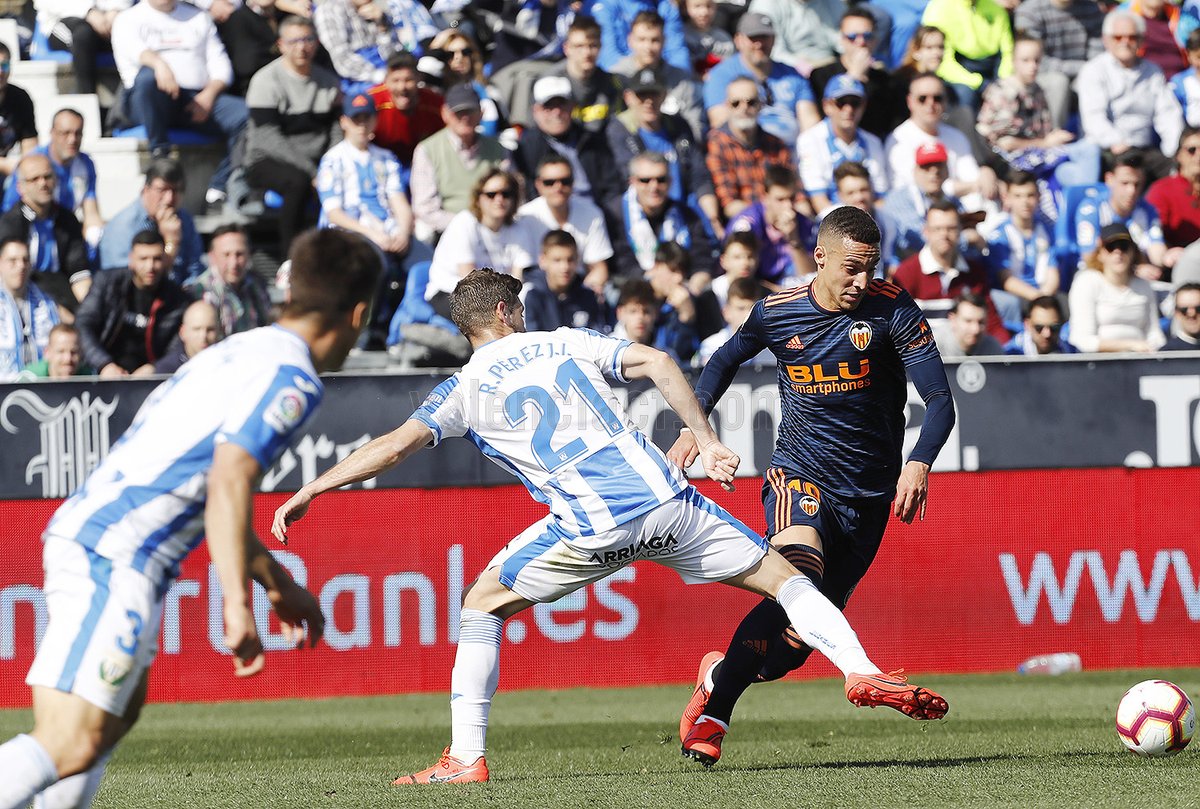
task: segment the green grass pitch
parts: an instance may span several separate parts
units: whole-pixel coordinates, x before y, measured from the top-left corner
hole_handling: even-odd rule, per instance
[[[1047,679],[994,675],[922,677],[919,681],[946,694],[952,709],[945,721],[918,723],[888,709],[857,709],[845,701],[839,681],[778,682],[751,688],[739,707],[721,762],[709,772],[680,756],[676,734],[679,712],[691,691],[687,686],[610,690],[525,691],[499,694],[492,711],[488,785],[390,788],[392,777],[433,764],[449,738],[447,696],[433,695],[223,704],[152,705],[116,753],[95,808],[138,807],[676,807],[1150,807],[1200,807],[1200,741],[1172,759],[1141,760],[1121,748],[1113,724],[1116,703],[1128,686],[1154,676],[1175,680],[1196,700],[1200,670],[1171,671],[1086,673]],[[1,711],[0,738],[29,729],[29,711]]]

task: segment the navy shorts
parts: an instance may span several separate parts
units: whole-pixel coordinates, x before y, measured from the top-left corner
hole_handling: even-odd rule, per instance
[[[825,566],[821,592],[840,608],[844,608],[857,584],[866,573],[878,550],[891,513],[893,497],[843,498],[822,490],[814,483],[789,470],[773,466],[764,473],[763,502],[769,539],[792,525],[805,525],[814,528],[822,539]]]

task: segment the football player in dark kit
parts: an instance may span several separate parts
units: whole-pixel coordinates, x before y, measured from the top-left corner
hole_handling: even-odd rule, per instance
[[[821,223],[814,252],[818,273],[810,285],[782,291],[757,302],[743,327],[708,361],[695,394],[708,413],[730,385],[741,363],[767,348],[777,357],[782,418],[770,467],[764,475],[763,499],[769,540],[836,605],[843,607],[876,555],[891,512],[908,524],[925,512],[929,468],[954,426],[954,407],[943,365],[927,321],[909,294],[896,285],[872,278],[880,258],[880,232],[872,217],[857,208],[844,207],[833,210]],[[752,683],[777,679],[803,664],[812,650],[793,633],[782,610],[772,601],[763,601],[742,620],[724,656],[714,651],[702,660],[695,691],[679,724],[683,754],[710,766],[717,761],[735,702]],[[896,673],[864,672],[846,679],[847,698],[856,705],[888,705],[915,719],[939,719],[949,710],[945,699]],[[918,442],[904,465],[901,459],[909,378],[927,406]],[[667,456],[686,469],[696,457],[695,441],[685,430]]]

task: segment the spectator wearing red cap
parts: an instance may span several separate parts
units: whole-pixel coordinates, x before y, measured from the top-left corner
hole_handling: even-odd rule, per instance
[[[470,84],[458,84],[446,91],[441,114],[445,127],[419,143],[414,151],[411,174],[412,204],[418,227],[417,234],[423,240],[432,241],[434,235],[443,231],[456,214],[468,207],[472,188],[477,180],[495,168],[507,168],[509,164],[508,152],[497,139],[476,132],[483,115],[479,96]]]
[[[948,152],[940,141],[919,145],[914,154],[914,165],[909,174],[909,179],[895,178],[894,186],[884,199],[882,206],[896,225],[896,260],[903,260],[919,251],[924,244],[925,215],[931,205],[938,202],[948,201],[960,208],[959,200],[945,192],[946,182],[948,175]]]
[[[415,149],[419,143],[442,129],[445,125],[442,116],[442,98],[440,94],[419,84],[417,60],[411,53],[405,52],[392,56],[388,61],[383,83],[375,86],[368,91],[375,102],[378,116],[374,136],[374,144],[393,152],[407,173],[411,168]]]
[[[359,93],[345,98],[340,123],[344,138],[321,158],[317,176],[317,189],[321,204],[320,226],[341,228],[362,235],[375,245],[387,259],[387,272],[381,276],[381,285],[368,331],[367,348],[383,348],[391,318],[403,295],[406,274],[411,264],[433,257],[427,245],[413,239],[413,217],[401,174],[400,164],[392,153],[370,143],[376,117],[375,103],[369,94]]]
[[[960,197],[979,192],[985,200],[994,197],[997,191],[996,176],[992,168],[979,166],[974,157],[969,140],[964,133],[942,122],[942,116],[945,110],[947,89],[943,80],[934,74],[920,74],[911,81],[906,99],[910,117],[894,130],[885,143],[891,176],[896,185],[905,184],[905,178],[912,177],[916,149],[922,145],[940,141],[947,153],[948,182],[946,193]]]

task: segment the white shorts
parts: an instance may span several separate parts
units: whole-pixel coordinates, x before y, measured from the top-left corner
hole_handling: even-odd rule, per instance
[[[44,548],[45,596],[49,622],[26,680],[30,686],[42,686],[77,695],[112,715],[122,716],[140,681],[156,655],[162,608],[162,587],[143,574],[101,557],[75,542],[47,536]]]
[[[672,500],[605,533],[581,537],[565,533],[551,515],[534,524],[509,543],[489,564],[488,568],[500,568],[500,582],[529,602],[550,603],[637,560],[650,560],[675,570],[686,584],[722,581],[753,567],[767,554],[768,542],[691,486]]]

